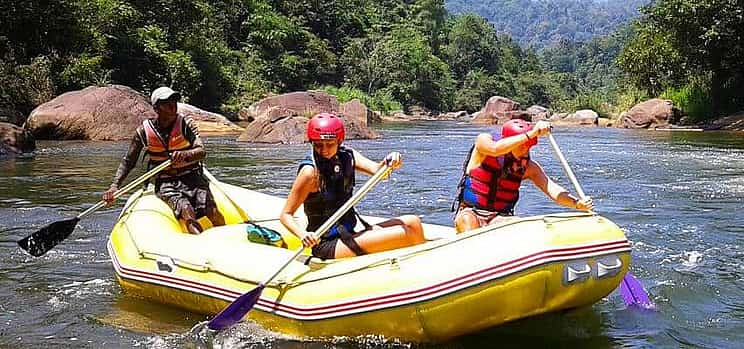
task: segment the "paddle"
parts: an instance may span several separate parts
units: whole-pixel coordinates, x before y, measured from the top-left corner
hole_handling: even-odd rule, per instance
[[[294,260],[302,253],[305,247],[301,247],[296,250],[294,254],[267,278],[251,291],[247,292],[236,299],[212,319],[207,325],[210,329],[219,331],[229,327],[241,320],[256,304],[264,288]],[[386,162],[355,194],[314,232],[314,236],[319,237],[332,227],[345,213],[361,200],[364,195],[368,192],[384,177],[393,169]]]
[[[54,222],[26,237],[17,242],[19,246],[33,256],[37,257],[41,256],[65,239],[71,234],[79,221],[83,218],[102,207],[106,206],[106,201],[102,200],[73,218]],[[167,167],[171,165],[171,160],[168,160],[152,169],[114,193],[114,199],[118,198],[144,182]]]
[[[236,210],[240,216],[242,221],[246,222],[250,221],[249,217],[241,207],[236,203],[232,199],[227,193],[224,189],[221,183],[208,171],[205,166],[203,169],[203,174],[207,179],[209,181],[215,185],[215,186],[224,196]]]
[[[646,309],[650,309],[654,307],[646,291],[642,285],[632,273],[629,270],[625,275],[620,286],[620,293],[626,305],[631,306],[635,305]],[[551,133],[549,133],[548,137],[552,147],[562,165],[563,168],[573,185],[580,198],[584,199],[585,195],[574,174]]]

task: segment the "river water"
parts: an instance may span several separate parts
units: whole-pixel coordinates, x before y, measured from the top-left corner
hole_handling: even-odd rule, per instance
[[[744,200],[744,136],[732,133],[631,131],[612,129],[557,129],[553,133],[587,194],[595,198],[596,210],[622,227],[633,244],[632,272],[643,282],[657,306],[657,312],[625,307],[617,291],[590,307],[518,321],[441,344],[414,345],[373,336],[317,341],[288,338],[265,330],[253,323],[244,323],[214,337],[196,327],[205,317],[125,295],[117,284],[105,245],[121,205],[105,208],[84,219],[69,238],[41,258],[30,257],[17,248],[15,241],[53,221],[71,217],[100,200],[129,142],[39,142],[35,159],[0,160],[0,347],[140,348],[265,348],[396,348],[561,347],[584,348],[652,347],[738,348],[744,346],[744,222],[741,211]],[[346,142],[374,160],[395,149],[404,154],[404,166],[366,196],[358,208],[366,214],[381,216],[417,213],[428,223],[450,224],[452,215],[449,209],[464,158],[475,136],[486,128],[451,123],[387,124],[379,130],[383,139]],[[287,195],[299,161],[308,151],[307,145],[273,146],[238,143],[224,136],[205,139],[208,152],[207,166],[221,180],[276,195]],[[519,215],[540,214],[561,210],[527,182],[517,209]],[[572,187],[545,139],[531,153],[550,175],[567,188]]]

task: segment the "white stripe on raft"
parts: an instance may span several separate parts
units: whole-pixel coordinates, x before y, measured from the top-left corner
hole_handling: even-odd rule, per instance
[[[299,320],[318,320],[365,312],[416,303],[440,297],[537,266],[554,262],[592,257],[607,254],[628,252],[632,249],[627,239],[623,239],[604,243],[546,250],[525,256],[468,274],[422,288],[391,294],[338,303],[305,307],[280,303],[265,299],[259,299],[256,308],[262,311]],[[138,270],[122,266],[118,260],[109,240],[108,248],[116,272],[123,278],[179,289],[221,299],[230,302],[249,290],[237,291],[196,281],[149,271]]]

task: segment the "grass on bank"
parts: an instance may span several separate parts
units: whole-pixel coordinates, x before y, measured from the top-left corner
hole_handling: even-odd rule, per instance
[[[396,100],[388,93],[380,92],[370,95],[361,90],[344,86],[338,87],[326,85],[319,88],[318,89],[336,97],[341,104],[358,98],[368,109],[380,112],[384,115],[389,114],[394,111],[402,110],[403,108],[400,102]]]
[[[594,110],[602,118],[616,119],[623,113],[644,100],[648,99],[648,95],[643,91],[631,86],[615,89],[608,91],[604,91],[596,90],[579,92],[576,96],[558,101],[553,107],[560,112],[573,113],[578,110],[587,109]]]
[[[688,117],[690,122],[701,122],[709,117],[710,106],[713,104],[712,100],[710,90],[707,84],[698,80],[695,80],[679,88],[669,88],[662,92],[659,98],[672,100],[673,104],[682,110],[684,114]]]

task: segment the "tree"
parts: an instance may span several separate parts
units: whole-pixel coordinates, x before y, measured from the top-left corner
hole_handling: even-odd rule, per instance
[[[643,10],[645,16],[637,24],[638,35],[624,50],[618,62],[636,84],[654,94],[658,94],[663,89],[679,89],[691,85],[698,85],[702,81],[707,84],[712,103],[711,107],[714,112],[725,113],[744,107],[744,97],[740,92],[744,87],[744,68],[741,63],[744,56],[744,7],[741,0],[659,0]]]
[[[467,14],[456,18],[452,25],[447,38],[448,42],[444,49],[446,59],[456,78],[463,79],[469,72],[480,68],[488,74],[497,73],[500,67],[499,42],[495,29],[482,17],[471,14]]]
[[[370,54],[364,54],[363,46],[358,46],[348,51],[349,57],[347,81],[354,87],[365,90],[372,95],[378,89],[383,90],[405,105],[419,105],[438,110],[446,110],[451,104],[452,89],[454,85],[448,65],[432,54],[431,49],[422,35],[411,27],[400,25],[378,40],[371,41],[367,43],[371,49]]]

